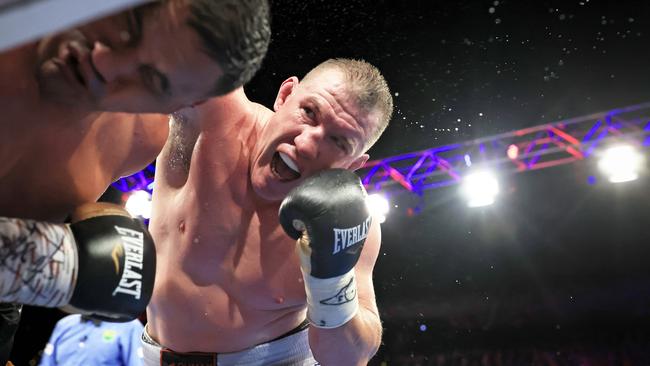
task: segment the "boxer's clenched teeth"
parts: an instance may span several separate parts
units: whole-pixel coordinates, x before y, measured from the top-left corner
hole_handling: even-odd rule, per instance
[[[286,165],[297,173],[300,174],[300,172],[298,168],[294,162],[285,154],[281,152],[279,152],[279,155],[282,160]]]
[[[297,179],[301,177],[299,170],[296,165],[289,157],[282,153],[276,152],[273,157],[271,164],[271,168],[275,175],[277,175],[281,180],[285,181],[289,181]]]

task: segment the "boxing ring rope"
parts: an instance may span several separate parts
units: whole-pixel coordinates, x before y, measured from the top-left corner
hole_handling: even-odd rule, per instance
[[[593,156],[598,149],[613,141],[624,141],[639,147],[650,147],[650,102],[545,124],[460,143],[436,147],[421,151],[402,154],[379,160],[370,161],[357,171],[369,193],[380,192],[390,196],[406,193],[411,193],[421,197],[424,191],[458,184],[464,174],[474,167],[490,168],[502,173],[515,173],[548,168],[587,159]],[[131,176],[120,179],[113,186],[124,192],[135,190],[145,190],[151,192],[155,168],[153,164]]]
[[[25,43],[35,40],[47,34],[63,30],[89,21],[93,19],[108,15],[133,6],[150,1],[149,0],[26,0],[0,0],[0,52]]]

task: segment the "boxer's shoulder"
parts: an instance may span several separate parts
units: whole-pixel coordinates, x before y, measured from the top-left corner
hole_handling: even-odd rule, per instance
[[[163,148],[169,132],[168,119],[167,115],[157,114],[102,113],[93,122],[91,128],[94,134],[94,145],[100,148],[101,159],[106,162],[105,169],[110,169],[111,177],[115,180],[123,176],[132,174],[142,169],[154,160]]]
[[[244,129],[248,126],[252,126],[256,124],[261,116],[267,116],[273,112],[262,105],[250,101],[241,87],[234,91],[223,96],[212,98],[194,108],[191,112],[191,118],[199,122],[201,131],[206,133],[210,133],[214,132],[218,134],[229,131],[238,131]]]

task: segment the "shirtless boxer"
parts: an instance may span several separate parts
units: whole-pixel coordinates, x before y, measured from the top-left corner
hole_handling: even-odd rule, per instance
[[[114,180],[143,168],[157,156],[166,141],[168,130],[167,116],[161,115],[135,115],[118,112],[141,112],[166,113],[232,90],[249,80],[260,65],[270,38],[268,6],[265,0],[167,0],[138,7],[0,54],[0,104],[2,108],[0,127],[0,250],[0,301],[49,306],[61,306],[82,293],[78,291],[83,282],[93,287],[91,277],[84,279],[73,263],[96,262],[97,258],[83,258],[76,245],[95,246],[94,240],[81,239],[79,226],[71,228],[60,223],[79,205],[96,200]],[[144,310],[153,283],[143,276],[139,301],[130,305],[118,301],[95,305],[89,311],[129,318]],[[19,316],[17,305],[6,304],[0,307],[0,364],[4,364]],[[153,264],[145,261],[156,256],[147,252],[141,257],[145,262],[142,271],[150,270],[153,275]],[[117,239],[132,232],[117,233],[109,219],[106,229]],[[134,221],[131,228],[147,238],[147,232]],[[123,211],[108,211],[117,220],[124,221]],[[124,252],[122,258],[139,258],[142,253]],[[110,298],[118,284],[105,284]],[[24,252],[30,253],[32,261],[25,261]],[[124,273],[126,262],[121,265],[119,272]],[[151,251],[144,240],[144,249]],[[100,208],[92,210],[99,215]]]
[[[331,168],[358,169],[368,158],[366,152],[384,130],[392,114],[392,99],[385,80],[373,66],[361,61],[338,59],[327,61],[310,72],[301,82],[293,76],[281,85],[272,111],[248,100],[242,90],[175,113],[170,120],[170,136],[157,162],[150,229],[156,243],[157,265],[155,288],[148,310],[148,323],[143,339],[146,365],[174,364],[213,365],[215,356],[220,365],[314,365],[316,360],[324,365],[363,365],[373,356],[380,344],[381,326],[374,297],[372,270],[379,251],[380,231],[377,223],[356,232],[353,248],[357,254],[364,235],[368,237],[360,258],[345,254],[346,259],[315,257],[314,244],[322,242],[319,231],[328,231],[339,219],[335,202],[364,206],[364,192],[358,178],[325,176],[307,184],[319,193],[311,195],[324,206],[320,230],[310,219],[302,218],[312,244],[301,243],[302,272],[295,240],[290,238],[279,224],[278,213],[281,202],[291,189],[300,185],[283,212],[289,233],[295,238],[301,233],[292,228],[294,211],[302,211],[305,192],[301,183],[314,174]],[[351,219],[367,226],[367,215],[359,214]],[[327,292],[333,300],[328,305],[316,301]]]

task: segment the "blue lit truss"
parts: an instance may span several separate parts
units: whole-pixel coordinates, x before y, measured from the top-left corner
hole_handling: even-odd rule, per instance
[[[152,163],[142,170],[134,174],[120,179],[111,185],[123,192],[129,192],[137,190],[144,190],[151,193],[153,189],[153,183],[155,172],[155,165],[156,164]]]
[[[650,145],[650,103],[641,104],[518,130],[457,144],[442,146],[368,162],[359,172],[363,182],[369,192],[382,192],[392,195],[404,192],[410,192],[421,195],[423,191],[457,184],[470,169],[478,167],[493,169],[501,173],[526,171],[546,168],[585,159],[595,154],[600,147],[617,142],[624,142],[641,147]]]

